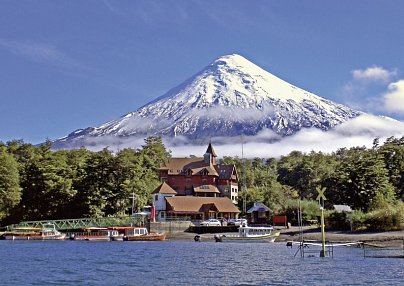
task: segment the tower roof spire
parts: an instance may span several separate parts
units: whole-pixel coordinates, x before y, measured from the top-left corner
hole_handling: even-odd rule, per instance
[[[216,152],[214,150],[211,142],[210,141],[207,149],[205,153],[211,154],[213,157],[217,157]]]

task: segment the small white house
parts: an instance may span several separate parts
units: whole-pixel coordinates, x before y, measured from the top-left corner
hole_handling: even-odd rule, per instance
[[[165,221],[166,215],[166,211],[167,207],[165,198],[170,197],[177,195],[177,192],[172,188],[165,182],[163,182],[153,193],[153,201],[155,209],[156,214],[156,220],[159,221]]]

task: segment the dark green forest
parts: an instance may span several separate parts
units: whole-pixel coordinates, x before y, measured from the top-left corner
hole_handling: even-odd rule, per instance
[[[158,174],[157,170],[162,162],[169,156],[160,138],[154,137],[148,137],[141,149],[124,149],[114,153],[107,149],[97,152],[92,152],[86,149],[51,151],[51,144],[45,144],[38,147],[19,141],[13,141],[0,145],[0,219],[3,225],[18,222],[24,220],[36,220],[93,217],[101,217],[117,215],[130,215],[132,206],[132,194],[135,194],[135,209],[139,210],[150,201],[150,194],[159,184]]]
[[[160,183],[158,176],[158,168],[170,155],[159,137],[148,137],[140,149],[125,149],[114,152],[107,149],[95,152],[84,149],[52,151],[50,143],[37,146],[16,140],[0,144],[0,225],[5,225],[25,220],[37,220],[130,215],[132,203],[131,196],[135,193],[136,211],[151,202],[151,193]],[[241,210],[244,198],[248,209],[255,202],[262,202],[269,206],[276,214],[286,214],[292,222],[300,200],[305,219],[310,220],[314,219],[320,214],[316,199],[318,190],[325,189],[327,216],[341,221],[348,220],[347,214],[337,214],[332,211],[333,204],[346,204],[356,211],[348,218],[354,221],[356,229],[403,229],[404,220],[404,136],[400,139],[391,137],[382,144],[376,138],[372,148],[358,147],[347,149],[343,148],[331,154],[312,152],[308,154],[295,151],[278,159],[243,159],[236,157],[223,157],[219,163],[237,165],[240,182],[239,205]]]

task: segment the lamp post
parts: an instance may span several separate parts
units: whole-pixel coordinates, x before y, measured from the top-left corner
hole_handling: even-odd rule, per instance
[[[136,193],[132,192],[132,196],[128,197],[131,199],[132,199],[132,208],[131,213],[132,217],[134,214],[135,204],[136,196],[135,198],[135,194]]]

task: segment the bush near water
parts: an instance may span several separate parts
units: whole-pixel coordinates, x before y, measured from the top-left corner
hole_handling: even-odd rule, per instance
[[[316,199],[319,189],[325,189],[325,202],[327,226],[337,229],[374,230],[398,230],[404,228],[404,137],[399,138],[390,137],[382,145],[376,138],[372,148],[361,147],[343,148],[329,154],[318,152],[303,153],[296,150],[278,159],[270,158],[242,159],[238,157],[222,157],[221,164],[236,164],[240,181],[239,207],[245,197],[248,209],[255,202],[262,202],[268,206],[278,215],[287,215],[290,222],[297,223],[297,208],[302,207],[304,221],[311,222],[317,220],[320,213]],[[139,209],[152,201],[151,193],[159,185],[158,170],[160,164],[169,158],[170,154],[159,137],[148,137],[140,149],[122,149],[115,153],[107,149],[95,152],[85,149],[52,151],[50,143],[37,146],[17,140],[4,143],[0,142],[0,223],[4,225],[25,220],[37,220],[111,216],[129,214],[132,206],[131,195],[135,193],[136,203],[135,209]],[[333,204],[347,204],[355,211],[351,214],[339,214],[332,211]]]

